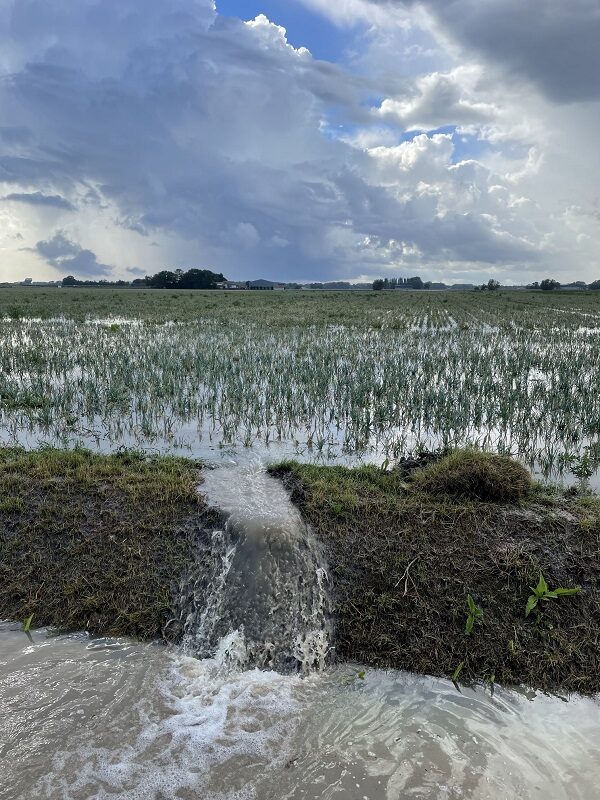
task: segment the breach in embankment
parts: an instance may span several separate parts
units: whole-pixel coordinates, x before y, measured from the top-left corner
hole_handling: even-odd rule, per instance
[[[241,665],[284,668],[320,666],[326,657],[468,680],[479,679],[508,684],[523,683],[549,690],[589,693],[599,692],[600,586],[600,501],[593,495],[538,487],[515,461],[461,451],[423,467],[398,469],[324,467],[287,463],[271,470],[284,483],[299,511],[272,524],[255,512],[247,519],[237,519],[231,507],[211,511],[198,489],[203,474],[199,462],[126,453],[110,456],[52,450],[0,450],[0,618],[23,620],[33,614],[33,624],[145,639],[183,640],[188,650],[205,656],[230,633],[245,632],[234,641]],[[332,601],[333,637],[330,628],[324,581]],[[232,470],[231,494],[242,491]]]

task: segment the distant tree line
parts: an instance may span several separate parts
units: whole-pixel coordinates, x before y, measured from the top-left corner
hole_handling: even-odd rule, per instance
[[[490,279],[487,283],[485,283],[480,286],[475,286],[475,291],[497,291],[501,285],[498,281],[494,279]]]
[[[414,277],[410,278],[393,278],[377,279],[373,282],[372,287],[374,291],[390,290],[394,290],[398,288],[402,288],[420,290],[425,288],[425,284],[420,277]]]
[[[146,284],[149,288],[164,289],[215,289],[217,284],[226,280],[222,273],[215,273],[209,270],[199,269],[192,268],[186,271],[179,269],[174,271],[164,270],[152,276],[147,276],[145,280]]]
[[[181,269],[160,271],[154,275],[128,281],[123,280],[109,281],[104,279],[96,280],[80,280],[71,275],[62,279],[63,287],[119,287],[169,289],[217,289],[217,284],[227,280],[222,273],[215,273],[210,270],[192,268],[186,271]],[[409,278],[380,278],[372,282],[372,289],[376,291],[403,289],[420,290],[453,288],[441,283],[424,282],[419,276]],[[600,279],[587,284],[583,281],[574,281],[561,287],[561,283],[551,278],[546,278],[540,282],[536,281],[527,285],[528,289],[548,291],[564,288],[600,290]],[[343,281],[304,284],[305,287],[315,289],[335,289],[342,290],[354,288],[368,288],[369,284],[353,284]],[[490,279],[487,283],[474,287],[475,291],[495,291],[502,287],[496,279]],[[287,283],[286,288],[300,289],[302,284]],[[473,288],[471,284],[454,288]]]
[[[131,282],[120,280],[115,281],[99,280],[94,281],[92,280],[80,280],[71,275],[62,279],[62,285],[65,287],[73,287],[77,286],[84,287],[127,287],[131,286]]]
[[[192,268],[186,271],[179,269],[174,271],[164,270],[153,275],[131,281],[120,280],[114,281],[102,280],[80,280],[71,275],[63,278],[62,283],[63,287],[120,287],[170,289],[215,289],[217,283],[227,280],[221,273],[215,273],[211,271]]]
[[[546,291],[550,291],[561,288],[561,283],[553,279],[547,278],[540,282],[536,281],[528,285],[527,288],[536,289],[540,289]],[[567,287],[578,288],[585,288],[585,283],[581,282],[577,282],[569,285]]]

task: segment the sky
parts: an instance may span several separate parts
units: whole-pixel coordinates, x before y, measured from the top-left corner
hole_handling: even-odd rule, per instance
[[[600,279],[600,164],[597,142],[600,131],[600,3],[591,0],[253,0],[0,0],[0,280],[55,280],[71,274],[83,279],[133,279],[165,269],[210,268],[232,279],[266,278],[283,281],[353,280],[420,275],[426,280],[479,283],[491,278],[516,285],[551,276],[563,282]]]

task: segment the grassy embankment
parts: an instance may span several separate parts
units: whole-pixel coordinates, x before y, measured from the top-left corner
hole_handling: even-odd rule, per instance
[[[334,598],[337,658],[443,676],[450,676],[462,665],[458,680],[481,679],[507,684],[524,683],[545,689],[589,693],[600,691],[600,501],[596,496],[556,494],[532,485],[527,472],[513,462],[460,454],[415,471],[311,466],[287,463],[272,470],[282,478],[326,549]],[[143,639],[159,637],[176,604],[175,590],[192,557],[199,530],[211,523],[196,488],[200,477],[198,462],[169,458],[144,458],[128,453],[110,456],[51,450],[31,452],[3,448],[0,452],[0,618],[23,620],[33,613],[33,625],[54,625],[64,630],[86,629],[96,634],[127,635]],[[550,589],[582,587],[578,594],[542,600],[527,618],[525,605],[542,571]],[[477,609],[470,634],[466,634],[469,595]]]
[[[302,465],[291,462],[272,469],[292,491],[292,496],[326,548],[336,613],[336,657],[445,677],[458,672],[458,681],[485,680],[507,684],[523,683],[547,690],[588,693],[600,692],[600,499],[594,496],[556,494],[532,485],[527,472],[507,459],[485,463],[486,457],[460,454],[409,474],[366,467],[356,469]],[[542,573],[550,589],[582,587],[579,593],[544,600],[526,617],[526,604]],[[476,607],[471,633],[466,633],[469,595]]]
[[[159,637],[172,612],[174,586],[192,558],[192,539],[204,504],[196,489],[200,477],[197,462],[171,458],[143,458],[130,454],[101,456],[82,451],[45,450],[34,452],[0,448],[0,618],[23,620],[33,613],[32,626],[51,625],[66,630],[85,630],[102,635],[125,635],[143,639]]]

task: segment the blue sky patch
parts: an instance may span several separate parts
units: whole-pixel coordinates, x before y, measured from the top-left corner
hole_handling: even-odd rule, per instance
[[[341,61],[345,49],[351,44],[354,38],[352,32],[340,30],[322,16],[311,11],[293,0],[242,0],[216,0],[218,14],[226,16],[235,16],[245,20],[254,18],[263,13],[271,21],[286,28],[288,41],[296,48],[303,46],[308,48],[315,58],[330,61]]]

